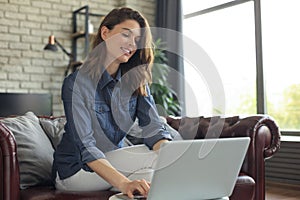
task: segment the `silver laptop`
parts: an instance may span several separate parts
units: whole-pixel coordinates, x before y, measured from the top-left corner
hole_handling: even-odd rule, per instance
[[[213,199],[221,199],[231,195],[250,142],[250,138],[244,137],[239,138],[206,139],[202,140],[184,140],[168,142],[163,144],[160,149],[155,171],[151,182],[151,186],[147,200],[190,200]]]

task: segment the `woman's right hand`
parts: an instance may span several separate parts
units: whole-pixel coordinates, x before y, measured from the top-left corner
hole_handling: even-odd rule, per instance
[[[117,170],[105,159],[97,159],[99,160],[92,161],[86,164],[89,166],[89,167],[105,180],[113,186],[119,189],[122,193],[127,195],[128,197],[133,199],[135,193],[139,193],[141,195],[146,197],[150,188],[150,183],[143,179],[139,180],[134,180],[132,181],[122,174]]]
[[[147,197],[149,189],[150,189],[150,183],[143,179],[140,180],[126,181],[120,184],[120,188],[119,188],[123,194],[126,194],[129,198],[133,199],[134,197],[137,193],[140,195]]]

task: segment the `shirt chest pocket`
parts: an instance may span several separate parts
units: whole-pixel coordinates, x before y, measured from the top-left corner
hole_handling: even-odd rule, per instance
[[[120,105],[123,111],[124,111],[128,114],[129,114],[132,119],[136,118],[135,117],[136,111],[137,102],[137,98],[130,98],[129,102],[124,101],[126,103],[123,103]]]
[[[111,110],[109,106],[105,103],[101,103],[97,102],[96,101],[94,109],[98,120],[101,127],[105,130],[109,130],[112,126],[111,124],[112,120]]]

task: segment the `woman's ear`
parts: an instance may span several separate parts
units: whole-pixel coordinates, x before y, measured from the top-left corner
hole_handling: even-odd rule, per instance
[[[108,34],[110,30],[105,26],[101,27],[101,28],[100,32],[101,30],[101,36],[103,40],[106,40],[108,38]]]

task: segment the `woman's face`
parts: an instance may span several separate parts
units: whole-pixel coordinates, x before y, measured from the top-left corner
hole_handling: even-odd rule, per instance
[[[133,20],[125,20],[125,21],[119,24],[115,25],[113,29],[111,30],[104,26],[101,30],[101,35],[106,44],[108,54],[113,60],[118,62],[121,63],[126,63],[132,56],[136,51],[137,49],[137,45],[139,42],[141,35],[140,27],[137,21]]]

